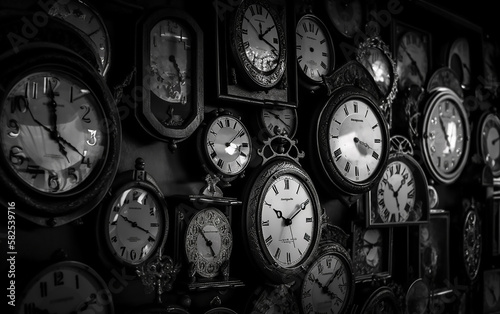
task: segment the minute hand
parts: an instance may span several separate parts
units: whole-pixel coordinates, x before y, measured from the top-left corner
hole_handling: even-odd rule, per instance
[[[288,219],[291,223],[292,220],[300,211],[304,210],[307,205],[310,202],[308,198],[307,200],[303,202],[300,204],[298,210]]]
[[[270,46],[272,47],[271,51],[277,56],[278,56],[277,50],[275,46],[265,39],[266,38],[261,37],[261,41],[262,40]]]

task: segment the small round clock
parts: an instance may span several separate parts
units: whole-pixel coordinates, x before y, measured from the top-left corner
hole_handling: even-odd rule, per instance
[[[447,60],[447,64],[450,69],[454,71],[463,89],[469,89],[471,82],[471,62],[470,57],[469,44],[468,40],[464,37],[460,37],[453,41],[449,49]]]
[[[456,181],[462,172],[467,161],[470,145],[470,138],[469,123],[467,113],[463,105],[463,100],[458,97],[454,92],[447,88],[438,88],[432,92],[424,108],[421,129],[421,146],[424,162],[427,169],[436,182],[444,184],[450,184]]]
[[[415,31],[407,31],[399,38],[397,46],[396,63],[397,63],[396,68],[399,79],[398,82],[398,90],[405,90],[414,85],[421,87],[425,84],[429,67],[428,45],[428,38],[425,34]]]
[[[354,294],[355,285],[351,261],[347,251],[337,244],[332,242],[322,242],[318,248],[315,259],[311,264],[305,273],[300,292],[300,300],[303,313],[345,313],[351,304]]]
[[[470,281],[474,281],[478,275],[481,262],[482,246],[482,236],[481,232],[480,219],[474,207],[470,206],[467,210],[463,221],[462,238],[462,253],[465,272]]]
[[[198,148],[202,159],[212,171],[221,174],[223,178],[228,180],[237,176],[242,173],[248,165],[250,160],[252,148],[251,138],[247,129],[240,118],[225,110],[214,110],[212,118],[208,120],[200,130],[198,141],[199,141]]]
[[[340,33],[346,37],[351,38],[357,34],[361,32],[361,28],[363,19],[363,10],[362,1],[358,0],[324,0],[325,4],[325,8],[328,15],[334,26]]]
[[[265,107],[260,109],[258,113],[259,116],[258,119],[259,135],[262,130],[267,136],[272,137],[276,135],[281,135],[285,133],[289,138],[293,138],[297,130],[298,124],[298,118],[297,114],[296,109],[288,107],[278,108],[269,108]]]
[[[185,252],[189,263],[193,265],[194,269],[198,275],[208,278],[212,278],[220,274],[220,266],[230,259],[233,242],[231,226],[226,216],[219,209],[212,207],[208,207],[196,213],[191,219],[187,227],[185,241]]]
[[[282,20],[268,0],[244,0],[235,10],[229,31],[229,38],[236,65],[242,74],[243,79],[253,88],[260,89],[269,89],[275,86],[281,79],[285,71],[286,65],[286,35]]]
[[[319,171],[319,174],[324,173],[328,182],[347,194],[361,194],[368,191],[377,181],[383,173],[388,156],[389,144],[389,135],[387,123],[378,106],[378,102],[369,93],[354,87],[348,86],[331,95],[321,109],[316,124],[312,129],[311,141],[314,146],[312,151],[317,154],[323,171]]]
[[[52,4],[48,13],[49,15],[64,21],[83,33],[91,42],[96,55],[99,57],[101,64],[99,71],[102,76],[106,76],[110,65],[111,57],[111,44],[108,32],[105,24],[101,16],[96,9],[88,3],[82,0],[59,0]]]
[[[423,211],[427,211],[429,204],[428,186],[425,174],[423,170],[415,159],[410,155],[402,153],[394,153],[389,156],[388,162],[381,180],[379,181],[376,193],[376,209],[372,214],[370,218],[372,224],[378,221],[385,224],[390,223],[403,223],[413,221],[419,221],[426,216]]]
[[[318,195],[312,182],[307,173],[294,162],[281,158],[277,158],[255,173],[251,180],[247,183],[244,204],[245,210],[242,216],[243,235],[246,249],[260,271],[271,281],[275,283],[286,283],[292,281],[300,272],[302,267],[309,263],[318,245],[320,237],[321,211]]]
[[[89,266],[79,262],[73,261],[63,261],[51,265],[39,272],[27,285],[19,298],[19,302],[16,313],[52,313],[56,314],[77,313],[89,313],[114,314],[114,309],[112,296],[104,280]]]
[[[109,89],[101,76],[78,56],[69,53],[49,49],[37,51],[33,49],[19,54],[2,66],[5,70],[1,85],[6,87],[0,97],[0,145],[1,149],[0,168],[5,194],[18,195],[20,204],[18,210],[19,214],[35,223],[46,226],[58,226],[69,222],[87,213],[101,201],[112,182],[118,166],[121,139],[119,114]]]
[[[296,54],[298,70],[302,83],[307,87],[313,89],[318,88],[323,81],[323,76],[331,73],[335,66],[335,52],[332,40],[327,28],[317,16],[310,14],[305,14],[298,20],[296,28]]]
[[[478,132],[476,135],[477,150],[483,162],[490,167],[493,175],[496,178],[500,176],[500,118],[494,113],[485,113],[481,118],[479,124]]]

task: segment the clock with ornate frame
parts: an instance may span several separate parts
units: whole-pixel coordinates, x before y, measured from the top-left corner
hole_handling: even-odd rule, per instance
[[[367,202],[366,221],[367,226],[386,226],[407,225],[425,223],[429,220],[429,196],[427,180],[423,170],[415,159],[409,153],[394,152],[390,154],[386,168],[382,177],[377,186],[368,192],[365,197]]]
[[[293,107],[297,107],[298,103],[297,86],[297,68],[294,50],[289,48],[294,46],[294,38],[287,33],[287,29],[295,29],[294,8],[290,3],[283,0],[274,1],[264,0],[245,0],[231,5],[215,5],[216,12],[217,50],[217,96],[220,101],[233,104],[240,103],[262,105],[281,105]]]
[[[179,277],[188,290],[224,289],[245,286],[242,281],[231,276],[230,271],[233,242],[232,219],[234,207],[241,205],[241,201],[234,198],[219,196],[195,195],[176,195],[170,199],[175,209],[173,241],[169,241],[173,249],[173,258],[175,263],[184,265]]]
[[[1,85],[6,87],[1,97],[0,112],[1,129],[0,144],[2,148],[0,173],[2,177],[3,195],[12,195],[17,205],[17,213],[22,217],[38,225],[53,227],[62,225],[81,217],[93,209],[104,197],[111,184],[118,167],[121,138],[121,130],[119,114],[111,94],[102,76],[79,56],[69,51],[50,48],[30,48],[3,61],[4,74]]]
[[[380,102],[378,88],[367,70],[358,61],[350,61],[334,72],[332,76],[325,78],[329,91],[327,99],[317,109],[309,132],[311,159],[311,167],[322,186],[331,193],[332,189],[338,192],[339,199],[349,206],[360,198],[375,185],[383,174],[388,157],[389,145],[389,136],[388,125],[380,109]]]
[[[393,254],[392,250],[393,244],[393,233],[392,228],[366,228],[362,221],[352,222],[352,257],[353,271],[356,282],[365,281],[370,281],[375,277],[379,279],[392,277],[392,260]]]
[[[486,166],[490,167],[493,177],[496,178],[500,177],[500,119],[495,112],[486,112],[481,115],[475,136],[476,140],[476,149],[481,160]]]
[[[460,218],[452,222],[455,227],[453,231],[460,235],[454,239],[457,239],[461,249],[460,254],[456,255],[462,259],[462,263],[458,269],[461,278],[465,278],[468,283],[474,283],[478,278],[482,261],[483,240],[482,229],[482,223],[479,214],[482,205],[473,198],[465,198],[462,200],[463,214],[458,217],[453,218]]]
[[[112,186],[102,204],[98,216],[97,245],[101,252],[100,256],[105,257],[105,262],[110,262],[133,269],[152,257],[166,244],[170,222],[167,206],[162,193],[154,178],[145,171],[145,162],[141,157],[135,160],[135,169],[123,172],[117,175]]]
[[[142,86],[142,97],[137,98],[135,109],[136,116],[141,126],[153,137],[174,144],[187,138],[196,130],[203,120],[204,108],[203,102],[204,90],[203,75],[204,71],[203,54],[203,31],[193,17],[183,10],[171,8],[157,10],[147,13],[138,24],[136,39],[138,49],[137,54],[137,61],[136,86]]]

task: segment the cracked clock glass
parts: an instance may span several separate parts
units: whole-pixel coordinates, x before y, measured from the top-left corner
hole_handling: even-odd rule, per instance
[[[75,77],[58,71],[41,71],[31,73],[19,79],[7,94],[6,105],[2,107],[0,132],[2,153],[10,168],[26,185],[40,193],[51,195],[77,193],[84,182],[91,182],[101,169],[108,145],[108,134],[101,105],[87,85]]]
[[[151,256],[155,254],[162,242],[168,226],[164,207],[159,199],[147,189],[140,187],[131,187],[125,186],[122,191],[117,192],[107,209],[105,229],[106,238],[106,242],[114,258],[123,264],[130,266],[139,265]]]
[[[197,212],[192,218],[186,230],[185,251],[189,262],[200,276],[208,278],[213,278],[221,273],[220,269],[229,259],[231,254],[233,242],[231,227],[229,220],[221,211],[216,208],[210,207]]]

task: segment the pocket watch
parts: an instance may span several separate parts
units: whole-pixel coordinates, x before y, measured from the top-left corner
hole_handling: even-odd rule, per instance
[[[298,21],[296,27],[296,52],[297,64],[300,81],[304,86],[313,90],[318,88],[323,81],[323,76],[331,73],[335,67],[335,52],[333,42],[327,28],[319,18],[312,14],[304,14]]]
[[[277,158],[256,172],[247,184],[245,193],[246,199],[242,202],[245,208],[242,217],[243,237],[247,251],[258,269],[273,283],[287,283],[293,280],[300,272],[302,267],[307,265],[311,260],[320,240],[321,210],[318,195],[310,178],[304,170],[294,162],[283,158]]]
[[[208,207],[197,212],[191,219],[186,229],[185,246],[185,251],[188,261],[192,266],[197,274],[203,277],[212,278],[221,274],[220,269],[229,259],[231,254],[233,242],[231,227],[230,223],[225,214],[215,207]]]
[[[370,200],[369,215],[367,219],[370,226],[378,225],[382,226],[387,225],[400,224],[408,224],[412,222],[424,222],[428,220],[429,199],[427,179],[423,170],[415,159],[410,155],[403,153],[392,153],[389,157],[388,162],[383,175],[376,188],[370,192],[369,196]]]
[[[447,60],[447,64],[450,69],[455,73],[463,89],[469,89],[471,82],[471,62],[470,58],[469,43],[465,37],[461,37],[454,40],[449,49]]]
[[[104,207],[100,212],[99,222],[103,231],[98,236],[98,245],[104,245],[105,254],[109,254],[116,263],[130,267],[138,266],[155,254],[165,243],[168,234],[169,224],[169,216],[164,198],[155,181],[145,170],[145,164],[141,157],[136,160],[135,170],[126,171],[118,175],[110,191],[110,196],[106,200]]]
[[[158,139],[173,142],[184,140],[194,132],[203,120],[204,109],[203,102],[204,88],[203,79],[203,32],[194,19],[184,11],[170,8],[155,11],[143,18],[137,35],[140,40],[138,65],[137,86],[144,86],[143,96],[137,101],[136,114],[139,122],[147,132]]]
[[[429,36],[425,33],[414,29],[410,29],[400,33],[396,46],[396,69],[398,76],[398,89],[402,91],[407,89],[413,85],[423,87],[426,82],[429,67]],[[401,29],[401,26],[397,26],[399,27],[397,31]]]
[[[231,22],[231,26],[229,30],[229,39],[236,65],[242,74],[243,78],[249,86],[254,89],[269,89],[273,87],[281,80],[286,68],[286,55],[287,51],[286,38],[286,34],[282,19],[277,13],[268,0],[243,0],[236,9]]]
[[[104,22],[101,16],[95,8],[85,1],[81,0],[59,0],[52,4],[48,13],[49,15],[62,20],[78,30],[91,41],[93,49],[101,62],[99,71],[102,76],[106,76],[110,65],[111,57],[111,44],[108,31]]]
[[[252,145],[250,135],[246,127],[243,123],[240,118],[225,110],[213,110],[212,117],[205,122],[199,132],[198,137],[198,150],[201,158],[208,168],[214,172],[221,175],[223,180],[229,181],[235,178],[244,172],[250,161],[252,149]]]
[[[335,76],[331,80],[331,84],[342,85],[334,91],[319,109],[315,117],[315,124],[311,129],[311,150],[315,159],[313,166],[319,178],[334,188],[342,194],[357,197],[371,189],[383,173],[388,156],[389,144],[388,125],[379,107],[379,102],[372,92],[366,90],[375,91],[377,88],[373,82],[366,69],[356,61],[352,61],[335,72]],[[346,77],[358,77],[360,81],[368,83],[366,87],[351,86],[346,82],[339,83],[339,80]]]
[[[483,162],[490,167],[493,175],[496,178],[500,176],[500,118],[494,113],[486,113],[482,115],[479,124],[478,133],[476,136],[477,150]]]
[[[324,0],[325,4],[325,8],[328,15],[335,28],[343,35],[349,38],[353,38],[357,34],[361,32],[361,28],[363,20],[363,11],[362,1],[358,0]]]
[[[424,108],[421,129],[421,149],[425,166],[432,177],[437,182],[444,184],[450,184],[456,181],[462,172],[467,161],[470,145],[470,136],[468,116],[463,104],[463,100],[458,97],[454,92],[447,88],[443,87],[434,90],[430,95]]]
[[[114,313],[114,309],[112,296],[106,284],[99,274],[87,265],[76,261],[64,261],[50,265],[34,276],[24,289],[19,299],[20,301],[17,307],[17,313],[52,313],[56,314],[77,313],[95,313],[110,314]]]
[[[259,116],[257,120],[259,129],[258,134],[262,132],[269,137],[274,137],[272,136],[286,134],[289,138],[293,138],[297,130],[298,124],[298,119],[297,112],[295,108],[285,107],[262,107],[258,112]]]
[[[78,56],[61,51],[33,49],[15,56],[1,67],[6,70],[1,83],[5,88],[0,97],[0,144],[2,153],[0,157],[0,175],[4,178],[3,182],[5,195],[18,195],[19,203],[24,205],[18,207],[19,215],[39,225],[58,226],[69,222],[87,213],[101,201],[112,182],[118,166],[121,139],[119,114],[109,89],[101,76]]]
[[[306,271],[301,285],[300,296],[301,305],[303,313],[346,313],[349,308],[354,296],[355,284],[351,260],[346,250],[336,243],[326,241],[321,243],[318,249],[314,260]]]

